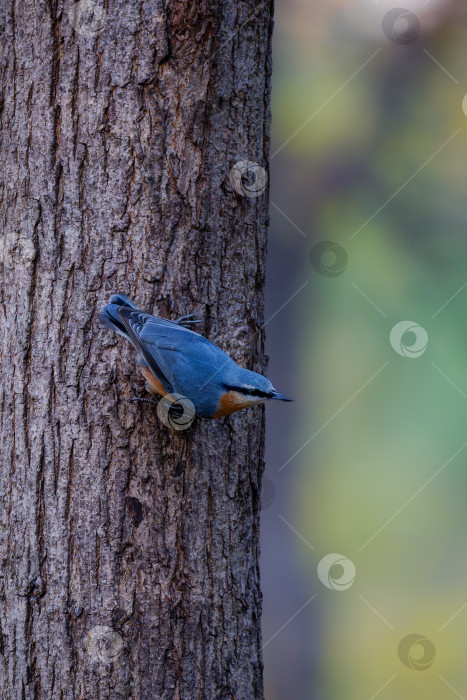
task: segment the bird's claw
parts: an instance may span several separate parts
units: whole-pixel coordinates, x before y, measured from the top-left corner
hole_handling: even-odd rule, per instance
[[[158,402],[154,399],[149,398],[145,397],[135,397],[131,399],[130,398],[130,402],[141,403],[146,403],[154,405],[158,405]]]
[[[178,318],[174,323],[178,324],[176,325],[187,326],[198,323],[202,323],[202,319],[196,319],[194,318],[194,314],[189,314]],[[192,320],[187,320],[189,319],[194,319]]]

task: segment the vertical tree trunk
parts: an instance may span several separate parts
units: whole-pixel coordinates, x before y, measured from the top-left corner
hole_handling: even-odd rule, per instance
[[[144,394],[129,346],[99,325],[96,312],[113,291],[129,293],[141,307],[172,319],[194,310],[205,323],[200,329],[245,367],[263,370],[263,295],[268,193],[256,197],[240,196],[229,182],[229,171],[237,161],[249,159],[265,166],[269,147],[271,3],[195,0],[107,0],[105,17],[96,9],[57,0],[5,0],[0,4],[1,194],[0,344],[1,388],[0,544],[0,683],[2,699],[156,699],[250,700],[263,697],[258,558],[259,505],[264,429],[261,407],[214,422],[198,420],[190,430],[179,434],[163,426],[152,406],[130,403],[132,396]]]

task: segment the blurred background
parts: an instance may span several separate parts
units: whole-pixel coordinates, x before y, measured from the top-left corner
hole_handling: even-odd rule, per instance
[[[384,0],[276,0],[275,16],[271,168],[271,215],[266,320],[269,376],[279,390],[295,397],[295,404],[267,406],[267,459],[263,493],[262,538],[263,635],[267,700],[379,700],[467,698],[467,97],[467,3],[453,0],[407,0],[403,8]]]

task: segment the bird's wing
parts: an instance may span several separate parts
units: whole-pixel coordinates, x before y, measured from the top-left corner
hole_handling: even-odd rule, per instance
[[[123,308],[118,310],[122,321],[142,354],[149,367],[171,394],[175,389],[183,387],[193,392],[214,374],[219,361],[228,363],[233,362],[223,351],[202,336],[184,327],[167,320],[127,308]]]
[[[135,346],[140,352],[144,360],[152,372],[160,381],[168,393],[173,393],[174,387],[164,372],[150,348],[141,337],[142,332],[147,321],[153,317],[138,310],[125,307],[118,307],[118,314],[132,341]]]

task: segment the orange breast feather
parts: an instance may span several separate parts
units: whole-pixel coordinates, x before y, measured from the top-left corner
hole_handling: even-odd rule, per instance
[[[168,393],[164,388],[159,380],[153,374],[148,367],[142,367],[141,371],[147,382],[150,388],[151,393],[158,394],[164,396]]]
[[[225,416],[247,407],[251,405],[251,401],[245,400],[245,397],[238,392],[231,390],[222,395],[217,412],[214,414],[213,418],[217,418]]]

